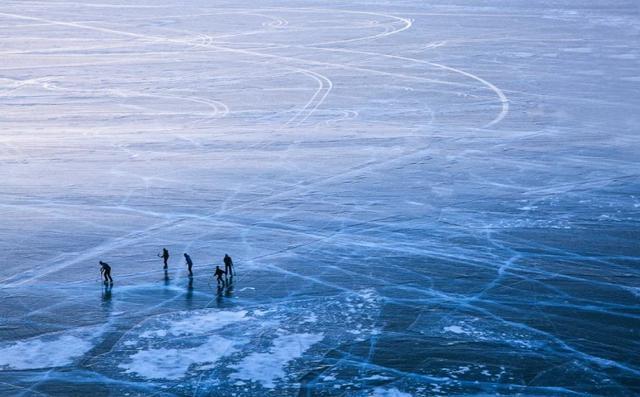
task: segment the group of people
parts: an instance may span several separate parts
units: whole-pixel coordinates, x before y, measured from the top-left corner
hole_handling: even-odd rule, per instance
[[[223,261],[225,269],[223,271],[218,264],[214,272],[214,277],[216,277],[217,283],[219,285],[225,286],[229,282],[228,277],[232,280],[235,273],[233,266],[234,266],[232,258],[227,254],[225,254]],[[101,277],[104,279],[104,283],[112,285],[113,281],[111,274],[111,267],[107,262],[99,261]],[[158,257],[162,258],[165,272],[168,269],[169,251],[164,247],[161,254],[158,254]],[[186,253],[184,253],[185,262],[187,266],[189,277],[193,277],[192,266],[193,268],[193,262],[190,256]]]

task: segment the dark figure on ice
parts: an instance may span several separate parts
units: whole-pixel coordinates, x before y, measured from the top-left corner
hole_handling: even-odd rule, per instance
[[[162,253],[161,255],[157,255],[162,258],[163,258],[164,265],[164,269],[167,269],[168,267],[169,252],[168,251],[166,248],[163,248]]]
[[[105,285],[108,281],[109,282],[113,285],[113,280],[111,276],[111,267],[107,263],[100,261],[98,262],[101,266],[100,272],[102,277],[104,277],[104,279]]]
[[[188,268],[189,276],[190,277],[194,276],[193,275],[192,270],[193,263],[190,256],[186,253],[184,253],[185,260]]]
[[[218,285],[222,284],[223,287],[225,284],[225,280],[221,277],[224,275],[226,275],[226,272],[219,268],[221,267],[217,266],[216,265],[216,269],[214,275],[217,279],[217,281]]]
[[[225,273],[227,274],[231,277],[233,277],[234,274],[233,269],[233,262],[231,257],[226,254],[225,255],[223,260],[225,267]]]

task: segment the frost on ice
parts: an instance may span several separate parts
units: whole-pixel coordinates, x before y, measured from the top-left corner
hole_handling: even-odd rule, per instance
[[[125,334],[109,353],[96,358],[92,365],[110,373],[112,377],[121,378],[129,376],[156,381],[180,381],[183,390],[189,390],[202,382],[201,377],[205,374],[210,381],[241,393],[245,388],[258,389],[276,389],[286,392],[286,382],[292,374],[304,368],[307,362],[323,355],[331,345],[356,342],[376,333],[379,304],[378,299],[369,289],[355,294],[350,293],[331,298],[324,298],[234,310],[205,309],[179,312],[149,318]],[[359,329],[358,335],[350,334],[349,329]],[[119,371],[113,372],[114,363]],[[342,311],[353,313],[345,316]],[[339,320],[341,327],[334,326]]]
[[[299,358],[311,347],[323,339],[323,334],[289,334],[276,337],[272,345],[267,353],[251,353],[236,365],[230,366],[237,371],[230,376],[234,378],[253,381],[261,383],[266,388],[273,388],[275,380],[285,378],[285,374],[284,367],[288,365],[291,361]]]
[[[94,347],[94,340],[101,335],[99,329],[82,329],[81,330],[49,334],[18,341],[0,343],[0,368],[21,370],[26,369],[40,369],[69,366]]]

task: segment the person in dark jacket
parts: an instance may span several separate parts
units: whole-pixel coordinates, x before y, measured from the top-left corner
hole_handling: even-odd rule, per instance
[[[231,277],[233,277],[234,274],[233,269],[233,262],[231,257],[227,254],[226,253],[223,260],[225,267],[225,273]]]
[[[102,261],[98,261],[101,267],[100,272],[102,277],[104,277],[104,283],[111,282],[109,283],[113,284],[113,280],[111,276],[111,269],[110,265]]]
[[[162,253],[161,255],[157,255],[162,258],[163,258],[164,265],[164,269],[167,269],[168,267],[169,252],[168,251],[166,248],[163,248]]]
[[[217,281],[218,285],[222,284],[223,287],[225,284],[225,280],[221,277],[224,275],[226,275],[226,272],[219,268],[221,267],[217,266],[216,265],[216,270],[215,270],[214,275],[217,279]]]
[[[184,253],[185,260],[188,268],[189,276],[190,277],[194,276],[193,275],[192,270],[193,263],[190,256],[186,253]]]

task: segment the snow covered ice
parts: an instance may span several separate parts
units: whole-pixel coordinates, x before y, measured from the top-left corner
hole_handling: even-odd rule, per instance
[[[0,12],[0,395],[41,396],[363,396],[394,397],[446,395],[638,395],[640,388],[640,10],[635,0],[535,2],[516,0],[273,2],[4,0]],[[232,286],[218,294],[212,274],[226,252],[233,256],[238,273]],[[111,290],[99,283],[99,259],[110,263],[115,284]],[[166,276],[157,255],[164,246],[171,252]],[[189,280],[182,252],[193,257],[195,278]]]

